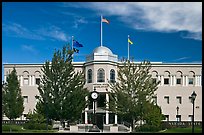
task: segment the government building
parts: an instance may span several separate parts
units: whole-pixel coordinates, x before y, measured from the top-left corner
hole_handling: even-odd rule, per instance
[[[191,99],[191,95],[194,90],[197,95],[195,101],[195,115],[194,117],[195,121],[199,121],[202,122],[202,63],[173,63],[151,62],[152,66],[151,71],[152,77],[157,80],[161,81],[155,94],[154,100],[157,105],[161,107],[162,111],[166,118],[164,121],[192,121],[193,112]],[[73,62],[76,71],[80,72],[81,71],[85,71],[86,82],[85,86],[91,93],[94,89],[99,93],[99,97],[96,103],[96,120],[99,128],[103,125],[117,124],[122,122],[122,119],[115,114],[101,108],[105,107],[109,107],[104,104],[104,101],[109,101],[109,97],[107,93],[111,90],[108,86],[108,81],[117,81],[117,71],[119,66],[122,66],[122,62],[118,60],[118,56],[112,53],[110,49],[104,46],[100,46],[95,48],[91,54],[87,56],[85,62]],[[4,80],[6,80],[6,76],[15,68],[17,72],[18,78],[24,99],[24,104],[25,108],[23,114],[19,119],[24,120],[26,119],[26,115],[29,111],[33,111],[37,102],[37,96],[40,96],[37,88],[41,78],[42,74],[41,70],[43,63],[39,64],[35,63],[31,64],[22,63],[24,64],[15,63],[13,64],[4,64]],[[83,110],[81,118],[83,124],[90,124],[92,121],[93,108],[93,104]],[[134,62],[135,64],[139,64],[141,62]],[[89,100],[90,97],[88,97],[84,100]]]

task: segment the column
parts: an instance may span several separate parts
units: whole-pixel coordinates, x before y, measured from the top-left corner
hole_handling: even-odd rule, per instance
[[[201,75],[199,75],[198,78],[198,86],[201,86]]]
[[[161,81],[160,75],[158,75],[158,80]],[[161,86],[161,82],[160,81],[159,86]]]
[[[32,79],[32,85],[35,86],[35,76],[33,74]]]
[[[85,124],[88,124],[88,112],[87,114],[88,108],[88,104],[87,107],[85,109]],[[88,96],[87,97],[86,95],[85,100],[88,101]]]
[[[31,86],[31,77],[33,76],[29,75],[29,86]]]
[[[109,104],[108,106],[109,100],[109,96],[107,92],[106,94],[106,98],[107,104],[106,105],[106,109],[109,109]],[[109,124],[109,111],[106,110],[106,124]]]
[[[161,86],[165,85],[164,84],[164,77],[165,76],[161,75]]]
[[[185,86],[185,76],[183,74],[182,79],[182,86]]]
[[[23,86],[23,76],[21,74],[20,79],[20,86]]]
[[[4,82],[6,82],[6,77],[8,76],[4,75]]]
[[[115,114],[115,124],[117,124],[117,114]],[[115,103],[116,105],[116,110],[117,108],[117,103]],[[117,98],[116,96],[116,100],[117,102]]]
[[[195,79],[195,86],[198,86],[198,76],[196,74]]]
[[[115,124],[117,124],[117,114],[115,114]]]
[[[174,85],[173,84],[173,79],[171,74],[170,76],[170,86]]]
[[[173,86],[176,86],[176,75],[174,75],[173,78]]]
[[[186,86],[188,86],[188,76],[186,76]]]

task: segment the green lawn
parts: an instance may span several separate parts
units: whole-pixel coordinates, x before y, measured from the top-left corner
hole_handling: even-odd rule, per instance
[[[161,133],[192,133],[192,128],[173,128],[172,129],[168,129],[165,131]],[[202,128],[195,128],[194,132],[197,133],[202,133]]]

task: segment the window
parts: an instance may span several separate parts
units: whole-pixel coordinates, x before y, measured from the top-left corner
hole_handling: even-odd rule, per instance
[[[164,98],[166,101],[168,105],[169,103],[169,96],[165,96]]]
[[[187,84],[193,85],[193,78],[189,78],[188,81],[189,79],[189,83]]]
[[[188,115],[189,122],[190,121],[192,121],[193,115]]]
[[[182,97],[178,96],[176,97],[177,99],[177,101],[180,105],[182,102]]]
[[[40,83],[40,78],[36,78],[36,85],[39,85]]]
[[[99,69],[97,75],[97,82],[105,82],[105,74],[104,69]]]
[[[29,83],[28,82],[28,78],[24,78],[24,83],[23,81],[24,85],[28,85]]]
[[[28,103],[28,96],[23,96],[24,100],[24,103]]]
[[[176,121],[181,121],[181,115],[176,115]]]
[[[169,84],[169,78],[164,78],[164,84],[167,84],[165,85]]]
[[[115,82],[115,70],[111,69],[110,72],[110,82],[113,83]]]
[[[39,96],[36,95],[35,98],[37,103],[39,100]]]
[[[181,78],[177,78],[176,83],[177,84],[181,84]]]
[[[165,115],[165,121],[169,121],[169,115]]]
[[[90,68],[88,71],[88,75],[87,78],[88,76],[87,81],[88,83],[92,83],[92,70]]]

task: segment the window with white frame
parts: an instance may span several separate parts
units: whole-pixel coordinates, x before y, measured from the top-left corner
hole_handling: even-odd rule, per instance
[[[165,115],[165,121],[169,121],[169,115]]]
[[[169,85],[169,78],[164,78],[164,85]]]
[[[167,104],[169,104],[169,96],[164,96],[164,100],[165,99]]]
[[[35,81],[37,86],[38,85],[40,84],[40,78],[36,78]]]
[[[191,85],[195,84],[194,83],[194,78],[189,78],[188,80],[188,84]]]
[[[24,103],[28,103],[28,96],[23,96],[24,100]]]
[[[115,82],[115,71],[116,70],[112,69],[110,71],[110,82],[113,83]]]
[[[92,83],[92,70],[90,68],[88,71],[87,77],[87,81],[88,83]]]
[[[176,121],[181,121],[181,115],[176,115]]]
[[[176,80],[176,84],[181,84],[181,78],[177,78]]]
[[[23,83],[24,85],[28,85],[29,83],[29,79],[28,78],[24,78]]]
[[[105,73],[104,69],[100,68],[98,71],[97,76],[97,82],[105,82]]]
[[[177,99],[177,103],[182,104],[182,97],[181,96],[177,96],[176,99]]]
[[[192,121],[193,117],[193,115],[188,115],[188,120],[191,121]]]

